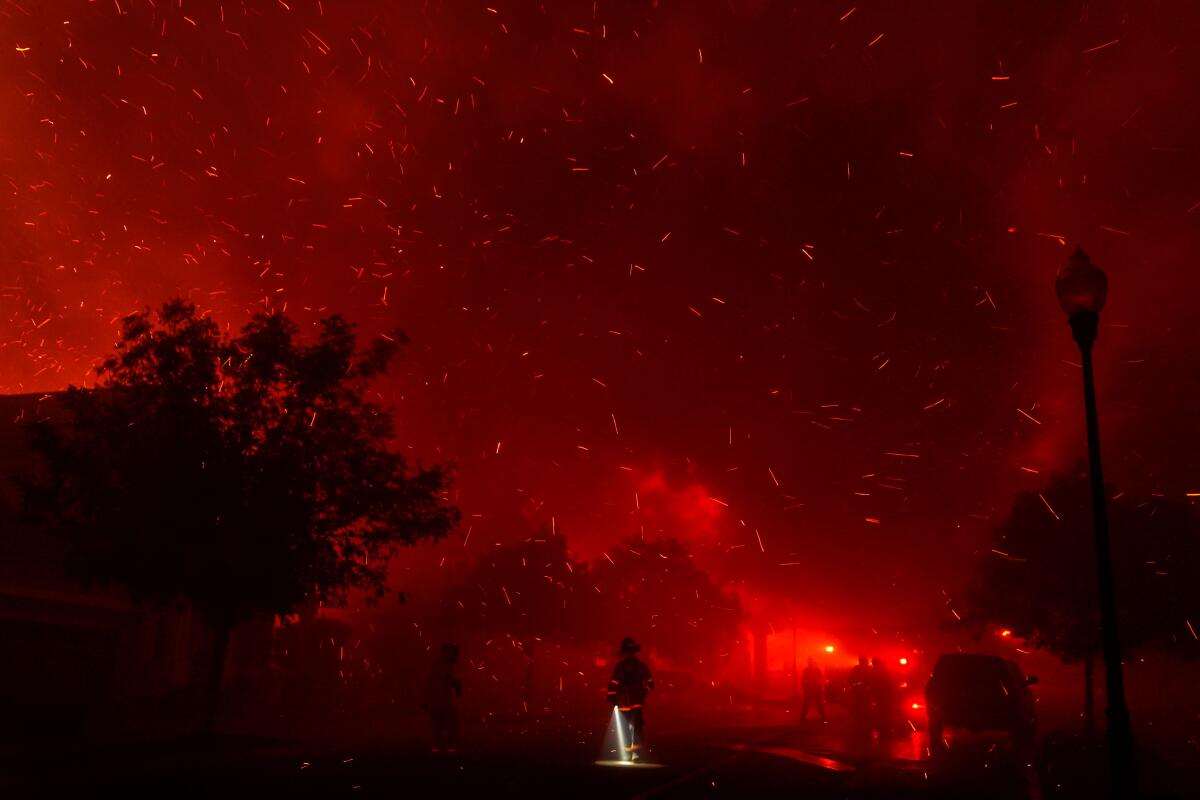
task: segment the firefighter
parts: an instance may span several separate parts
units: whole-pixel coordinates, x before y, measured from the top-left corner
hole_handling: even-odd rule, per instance
[[[636,656],[641,646],[631,637],[624,637],[618,652],[619,659],[615,665],[607,694],[608,703],[618,708],[620,723],[625,731],[626,755],[629,761],[636,762],[641,759],[644,723],[643,708],[647,694],[654,686],[654,681],[646,664]]]
[[[802,722],[806,721],[809,708],[815,704],[821,724],[827,724],[824,697],[824,677],[814,658],[809,657],[807,666],[802,673],[802,681],[803,697],[801,717]]]
[[[850,696],[850,708],[854,731],[856,738],[870,739],[871,727],[870,719],[871,709],[871,675],[867,657],[860,655],[857,665],[851,669],[848,678],[848,685]]]
[[[895,708],[895,687],[890,673],[884,660],[875,656],[872,661],[869,685],[875,712],[875,725],[879,733],[880,741],[892,735],[893,729],[892,721]]]
[[[462,684],[454,672],[459,654],[459,646],[453,643],[444,643],[432,666],[426,683],[423,707],[429,716],[432,732],[432,752],[455,753],[457,746],[458,722],[456,699],[462,695]]]

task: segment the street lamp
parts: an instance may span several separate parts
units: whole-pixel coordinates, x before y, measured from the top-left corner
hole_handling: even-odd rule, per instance
[[[1107,701],[1107,734],[1115,798],[1136,797],[1137,785],[1132,732],[1125,697],[1117,623],[1117,616],[1105,494],[1102,471],[1092,361],[1092,347],[1097,335],[1099,315],[1107,298],[1108,281],[1104,272],[1093,264],[1083,249],[1079,246],[1056,276],[1056,292],[1081,352],[1095,541]]]

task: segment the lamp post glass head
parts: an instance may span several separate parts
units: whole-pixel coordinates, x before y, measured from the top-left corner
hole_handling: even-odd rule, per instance
[[[1106,274],[1091,262],[1090,258],[1079,246],[1070,257],[1067,264],[1058,273],[1056,279],[1056,293],[1062,309],[1069,318],[1081,313],[1099,314],[1106,302],[1108,284]]]

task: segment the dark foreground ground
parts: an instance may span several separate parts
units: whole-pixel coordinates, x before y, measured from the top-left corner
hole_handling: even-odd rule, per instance
[[[911,726],[887,742],[856,742],[844,717],[834,716],[830,725],[800,724],[787,709],[770,708],[706,719],[649,719],[649,764],[636,766],[618,765],[606,750],[603,713],[595,719],[492,720],[464,724],[461,752],[451,756],[428,753],[421,718],[347,721],[305,738],[228,736],[176,736],[150,740],[124,739],[84,745],[50,740],[22,742],[6,749],[0,786],[1,797],[238,797],[543,797],[590,798],[763,797],[869,798],[876,797],[1015,798],[1101,797],[1104,774],[1101,754],[1051,737],[1030,750],[1018,750],[1001,737],[964,735],[953,740],[949,753],[931,758],[924,732]],[[1200,797],[1199,777],[1192,767],[1149,759],[1143,771],[1147,797]]]

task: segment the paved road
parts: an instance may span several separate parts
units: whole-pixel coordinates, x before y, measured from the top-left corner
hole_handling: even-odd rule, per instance
[[[163,737],[141,741],[23,742],[0,746],[0,797],[119,796],[123,797],[218,798],[254,794],[266,797],[528,797],[599,798],[784,797],[845,798],[1032,798],[1036,800],[1100,796],[1106,776],[1100,751],[1073,746],[1064,750],[1043,740],[1040,752],[1022,752],[1003,739],[968,735],[954,738],[950,752],[931,759],[919,720],[886,742],[855,740],[845,717],[833,717],[832,724],[800,723],[783,707],[757,707],[718,716],[698,714],[686,719],[666,713],[649,718],[647,765],[633,767],[613,763],[615,742],[606,745],[603,714],[554,719],[466,721],[460,754],[436,756],[427,751],[425,726],[419,716],[327,719],[299,739],[292,723],[277,728],[273,736]],[[1191,798],[1200,780],[1200,764],[1179,771],[1160,758],[1148,758],[1143,773],[1144,797]],[[1145,728],[1140,742],[1158,757],[1169,752],[1166,744],[1196,741],[1177,732],[1153,742]],[[1038,792],[1037,760],[1054,765],[1046,796]]]
[[[68,788],[108,789],[128,796],[217,797],[254,791],[271,797],[534,797],[607,798],[760,797],[949,797],[1016,798],[1035,797],[1029,760],[1003,743],[984,739],[964,742],[950,758],[928,759],[924,736],[919,730],[885,743],[854,743],[844,720],[827,726],[770,720],[764,725],[760,714],[756,725],[724,721],[710,726],[700,721],[651,731],[648,765],[613,765],[611,753],[604,753],[603,730],[565,721],[496,723],[466,729],[461,754],[436,756],[424,751],[414,736],[388,741],[364,734],[359,745],[324,746],[265,740],[194,744],[168,751],[145,748],[49,760],[31,776],[38,785],[30,793],[56,797]]]

